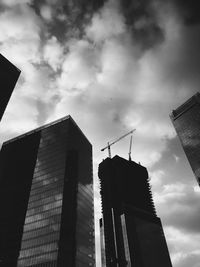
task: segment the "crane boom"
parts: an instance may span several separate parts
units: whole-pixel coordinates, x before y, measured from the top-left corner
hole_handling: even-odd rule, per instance
[[[110,158],[111,156],[110,146],[114,144],[122,139],[128,135],[134,132],[136,129],[134,129],[129,132],[123,135],[111,143],[108,142],[108,145],[100,150],[103,151],[106,149],[108,149],[109,155]]]

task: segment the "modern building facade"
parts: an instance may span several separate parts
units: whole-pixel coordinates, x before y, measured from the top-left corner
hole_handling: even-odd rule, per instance
[[[151,190],[149,183],[148,173],[146,168],[132,161],[126,160],[116,155],[114,158],[106,158],[99,166],[99,174],[101,189],[103,219],[102,219],[104,231],[105,247],[106,267],[164,267],[172,267],[171,262],[161,222],[156,213],[152,197]]]
[[[101,256],[101,267],[106,267],[106,263],[105,248],[105,240],[104,229],[104,225],[102,217],[99,221],[100,231],[100,240]]]
[[[2,117],[7,105],[12,93],[16,83],[18,79],[20,74],[20,70],[17,68],[3,56],[0,53],[0,73],[1,77],[0,82],[0,121]]]
[[[198,183],[200,186],[200,163],[199,159],[200,151],[200,93],[197,93],[184,103],[175,110],[173,110],[170,116],[172,122],[174,126],[181,143],[184,151],[190,164],[195,176]]]
[[[0,262],[0,266],[9,267],[23,267],[27,266],[42,267],[62,267],[67,266],[74,267],[95,266],[94,223],[93,194],[92,161],[92,146],[73,120],[70,116],[68,116],[55,122],[27,133],[4,143],[0,153]]]

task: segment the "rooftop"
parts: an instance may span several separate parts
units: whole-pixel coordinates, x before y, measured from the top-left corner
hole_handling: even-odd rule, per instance
[[[174,120],[176,119],[185,112],[197,103],[199,103],[200,105],[200,93],[198,92],[190,98],[176,109],[172,111],[172,114],[171,112],[170,117]]]
[[[90,143],[86,136],[84,134],[73,119],[70,115],[66,115],[68,116],[65,116],[59,119],[44,125],[27,132],[11,139],[4,142],[3,145],[13,142],[24,137],[28,135],[30,135],[36,132],[38,132],[53,125],[57,124],[63,121],[70,119],[74,125],[74,126],[78,128],[78,129],[87,140]]]
[[[5,57],[0,53],[0,66],[4,69],[10,69],[8,70],[13,69],[15,71],[21,72],[22,71],[18,68]]]

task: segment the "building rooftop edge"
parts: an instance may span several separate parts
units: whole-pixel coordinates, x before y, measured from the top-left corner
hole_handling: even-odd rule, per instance
[[[4,58],[2,59],[4,60],[10,64],[10,67],[16,70],[20,73],[21,73],[21,70],[9,60],[3,55],[0,53],[0,57]]]
[[[198,91],[197,93],[192,96],[182,104],[171,112],[169,115],[172,120],[175,120],[177,118],[186,111],[190,108],[196,103],[200,103],[200,94]],[[197,101],[198,99],[199,101]]]
[[[107,157],[108,158],[104,159],[103,160],[101,163],[105,161],[106,160],[119,159],[130,163],[133,164],[140,166],[142,168],[148,169],[146,167],[132,160],[130,162],[129,160],[119,156],[120,155],[116,155],[111,158]]]
[[[68,116],[65,116],[61,118],[46,124],[42,126],[36,128],[20,135],[12,138],[4,142],[3,145],[5,145],[9,143],[13,142],[24,137],[33,133],[38,132],[51,126],[59,123],[68,119],[70,119],[72,122],[79,130],[82,134],[87,140],[90,144],[91,144],[88,139],[76,123],[70,115],[66,115]]]

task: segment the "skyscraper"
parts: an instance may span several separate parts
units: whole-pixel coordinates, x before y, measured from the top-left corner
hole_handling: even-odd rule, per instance
[[[132,161],[128,161],[116,155],[114,158],[106,158],[99,166],[99,175],[101,187],[103,218],[101,224],[103,224],[105,245],[106,267],[112,267],[168,267],[172,266],[160,219],[157,217],[151,193],[148,175],[146,168]]]
[[[75,267],[94,266],[94,224],[92,162],[92,146],[73,120],[70,116],[64,118],[20,136],[4,143],[0,153],[0,266],[9,267],[35,266],[40,267],[61,267],[66,266]]]
[[[2,117],[7,105],[12,93],[16,83],[20,74],[20,70],[18,69],[4,57],[0,54],[0,73],[1,77],[0,82],[0,121]]]
[[[106,263],[105,250],[105,242],[104,227],[102,217],[99,221],[100,231],[100,240],[101,256],[101,267],[106,267]]]
[[[171,120],[175,128],[185,153],[187,157],[195,176],[198,183],[200,186],[200,163],[199,159],[200,151],[200,92],[194,95],[170,114]]]

